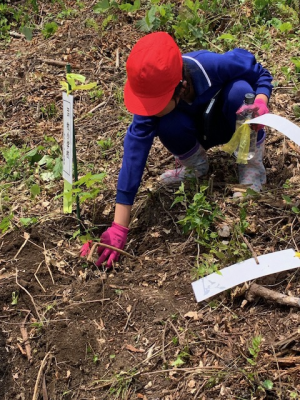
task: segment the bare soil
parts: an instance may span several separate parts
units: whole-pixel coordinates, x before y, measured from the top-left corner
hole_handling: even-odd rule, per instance
[[[8,400],[135,399],[151,400],[228,399],[285,399],[300,398],[300,351],[299,334],[300,315],[297,309],[281,306],[258,298],[253,303],[245,302],[244,291],[231,290],[197,305],[191,286],[191,273],[198,250],[192,235],[184,236],[177,221],[186,212],[180,203],[171,209],[176,189],[166,189],[158,184],[158,175],[171,164],[170,155],[155,141],[135,206],[126,251],[134,257],[123,257],[112,271],[99,270],[93,263],[79,257],[80,242],[72,237],[78,227],[75,210],[70,216],[62,213],[62,199],[54,197],[63,191],[62,181],[46,185],[40,197],[33,203],[26,187],[20,191],[18,181],[11,189],[15,216],[36,215],[40,221],[29,229],[11,229],[0,236],[0,399]],[[100,84],[105,97],[94,103],[86,93],[75,95],[75,120],[79,166],[81,174],[90,164],[94,174],[107,169],[106,188],[94,204],[83,205],[81,211],[83,221],[96,238],[109,226],[113,218],[115,187],[121,161],[123,136],[130,118],[119,98],[125,79],[125,63],[131,47],[140,35],[133,27],[131,17],[120,14],[118,22],[103,32],[85,28],[85,18],[93,18],[101,25],[103,17],[94,14],[87,8],[83,19],[65,20],[54,37],[44,40],[38,33],[30,43],[15,37],[1,50],[1,65],[2,105],[0,141],[1,147],[10,145],[34,147],[43,143],[44,135],[52,136],[62,144],[62,103],[59,81],[64,79],[65,69],[44,60],[69,61],[80,68],[73,70]],[[248,239],[257,255],[288,248],[297,248],[300,240],[298,217],[282,199],[282,185],[288,179],[294,183],[293,204],[298,203],[299,149],[276,131],[268,131],[265,162],[268,176],[266,191],[256,200],[247,200]],[[209,151],[211,164],[210,174],[213,178],[210,199],[218,204],[230,226],[239,220],[240,205],[231,200],[232,188],[237,181],[236,166],[233,160],[219,149]],[[265,278],[258,282],[281,293],[300,296],[299,272],[291,272]],[[275,90],[271,105],[272,111],[291,118],[291,103],[300,101],[300,94],[284,88]],[[53,103],[59,112],[54,118],[44,119],[40,108]],[[255,360],[248,349],[253,347],[252,339],[262,336],[261,348]],[[101,153],[96,141],[112,138],[113,148]],[[55,5],[43,5],[41,19],[55,10]],[[88,118],[79,118],[104,101],[103,105]],[[17,305],[12,305],[12,292],[18,296]],[[266,380],[273,382],[273,387],[262,387]],[[278,51],[271,62],[282,59]],[[31,352],[31,359],[26,352],[26,346]]]

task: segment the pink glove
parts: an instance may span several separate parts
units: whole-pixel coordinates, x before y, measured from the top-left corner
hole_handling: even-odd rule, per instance
[[[108,269],[112,267],[112,263],[118,261],[120,254],[116,251],[101,246],[101,243],[110,245],[119,249],[122,251],[126,243],[127,236],[129,229],[118,224],[113,222],[111,227],[109,228],[101,235],[98,250],[99,257],[96,264],[99,268],[103,262],[107,259],[106,268]]]
[[[253,104],[246,104],[241,106],[236,113],[237,114],[241,114],[251,112],[253,116],[253,118],[269,113],[269,110],[264,100],[260,98],[256,98]],[[252,124],[250,127],[256,131],[258,131],[264,127],[263,125]]]

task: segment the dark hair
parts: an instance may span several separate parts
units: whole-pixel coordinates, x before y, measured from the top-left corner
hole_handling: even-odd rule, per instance
[[[186,81],[187,83],[187,87],[186,85],[185,90],[188,94],[189,93],[191,85],[191,79],[190,74],[188,70],[188,65],[185,63],[183,63],[182,74],[182,79],[179,83],[175,88],[172,98],[173,99],[175,100],[177,107],[177,100],[176,100],[179,95],[182,88],[183,81]]]

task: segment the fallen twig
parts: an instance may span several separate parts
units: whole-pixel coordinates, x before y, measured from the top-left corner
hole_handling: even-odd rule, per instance
[[[265,298],[265,299],[273,301],[278,303],[281,304],[300,308],[300,298],[295,297],[293,296],[289,296],[273,291],[255,283],[252,283],[247,293],[246,297],[248,301],[252,301],[258,296]]]
[[[125,332],[125,330],[126,330],[130,319],[132,315],[135,310],[136,306],[138,302],[138,300],[136,300],[130,312],[129,312],[127,320],[125,325],[123,329],[123,332]]]
[[[300,330],[295,330],[297,331],[292,332],[288,337],[274,343],[273,342],[273,346],[282,350],[287,348],[292,342],[294,342],[299,339],[300,335]]]
[[[110,301],[112,299],[108,298],[104,298],[104,299],[93,300],[89,301],[75,302],[70,304],[65,307],[65,309],[73,306],[77,306],[83,304],[93,303],[97,303],[106,301]]]
[[[52,273],[50,266],[50,258],[47,253],[47,250],[45,246],[45,243],[43,243],[44,251],[43,253],[45,258],[45,263],[49,272],[51,279],[53,284],[55,284],[55,283]]]
[[[18,279],[18,270],[16,267],[16,283],[21,289],[27,293],[31,300],[34,307],[36,313],[39,320],[40,321],[42,321],[41,317],[38,311],[34,300],[32,296],[23,286],[19,284]]]
[[[9,35],[16,38],[25,39],[25,35],[23,34],[18,33],[13,31],[11,31],[10,30]]]
[[[44,292],[46,292],[45,288],[43,286],[39,280],[37,276],[37,272],[38,272],[41,265],[42,265],[43,261],[39,264],[39,265],[37,269],[34,274],[35,277],[37,281],[41,287]]]
[[[22,355],[27,356],[27,353],[26,352],[19,343],[17,343],[17,347],[18,347]]]
[[[138,258],[134,256],[125,251],[110,245],[99,242],[95,242],[97,243],[93,243],[93,245],[90,251],[89,256],[91,252],[92,254],[92,249],[94,252],[94,249],[97,245],[103,247],[116,251],[121,254],[133,259],[134,259]],[[91,257],[88,256],[88,260],[90,260]]]
[[[32,399],[33,400],[38,400],[39,394],[40,384],[42,373],[45,367],[48,356],[52,353],[48,352],[45,356],[41,363],[41,364],[37,377],[35,385],[34,392]]]
[[[90,250],[88,255],[87,257],[87,261],[91,261],[94,251],[98,244],[97,242],[95,243],[94,243]]]
[[[250,250],[257,265],[258,263],[259,265],[259,262],[256,254],[252,246],[245,236],[243,234],[242,237],[244,241]]]
[[[40,61],[47,64],[62,67],[66,67],[67,64],[70,64],[71,68],[76,69],[80,69],[80,66],[76,64],[72,63],[69,63],[65,61],[59,61],[51,59],[39,59],[39,61]]]
[[[29,342],[27,330],[25,325],[26,323],[27,318],[30,313],[30,311],[26,316],[22,324],[21,325],[20,329],[22,337],[25,347],[26,354],[28,359],[29,363],[32,363],[33,359],[32,357],[31,350],[30,342]]]
[[[25,240],[18,251],[14,257],[14,261],[15,260],[22,250],[26,244],[29,239],[30,239],[30,235],[29,234],[25,232],[24,235]]]
[[[43,376],[42,386],[43,400],[48,400],[49,398],[48,396],[46,383],[45,374]]]
[[[183,342],[182,339],[177,329],[172,322],[173,321],[168,320],[169,323],[173,329],[176,334],[178,338],[179,344],[181,344],[182,346]]]
[[[167,320],[164,326],[162,338],[162,359],[164,364],[168,363],[167,362],[165,355],[165,340],[166,330],[168,323],[168,322]]]

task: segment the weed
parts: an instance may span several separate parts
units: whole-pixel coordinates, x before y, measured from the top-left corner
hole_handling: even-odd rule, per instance
[[[42,116],[42,118],[46,119],[50,119],[55,117],[57,114],[57,109],[55,104],[54,103],[50,103],[52,104],[49,104],[45,107],[42,106],[40,109]]]
[[[133,370],[128,372],[122,371],[120,373],[116,374],[113,380],[109,390],[109,393],[115,396],[115,398],[119,398],[124,399],[128,398],[127,394],[128,395],[133,378],[135,374],[135,370]]]
[[[141,4],[140,0],[134,0],[134,2],[133,4],[129,3],[122,4],[118,6],[120,10],[130,13],[133,13],[139,10],[141,5]]]
[[[11,214],[3,218],[0,223],[0,229],[1,233],[4,233],[9,230],[11,226],[11,222],[13,218],[13,214],[11,212]]]
[[[173,4],[158,5],[156,0],[151,0],[152,5],[150,9],[146,11],[146,14],[144,18],[137,22],[136,26],[140,31],[147,32],[156,31],[163,27],[166,30],[168,30],[167,25],[171,26],[172,20],[173,22],[174,16],[172,10],[174,6]]]
[[[19,220],[21,224],[25,227],[29,227],[29,226],[34,224],[39,220],[35,217],[31,217],[33,218],[27,217],[29,218],[20,218],[20,220]]]
[[[273,382],[269,380],[266,380],[263,382],[262,383],[263,388],[268,390],[272,390],[273,386],[274,386]]]
[[[62,11],[56,16],[60,19],[70,19],[75,18],[78,12],[76,9],[67,9]]]
[[[108,15],[103,21],[101,27],[103,31],[105,30],[111,21],[116,21],[117,19],[116,15],[112,14],[110,15]]]
[[[261,343],[262,342],[262,338],[260,335],[255,337],[252,340],[252,346],[248,348],[249,352],[250,353],[252,357],[251,358],[247,358],[247,361],[253,366],[255,366],[256,365],[258,356],[259,356]]]
[[[94,354],[93,358],[93,362],[96,364],[99,360],[99,356],[96,354]]]
[[[177,356],[175,360],[171,364],[171,366],[178,367],[179,367],[187,362],[188,362],[189,358],[190,358],[190,354],[187,348],[183,349],[185,350],[180,351],[180,352]]]
[[[13,305],[17,305],[18,304],[19,294],[18,292],[12,292],[12,300],[11,304]]]
[[[109,139],[104,139],[97,141],[97,143],[101,149],[101,150],[105,151],[110,149],[112,147],[113,143],[111,139],[112,138],[107,138]]]
[[[44,329],[44,325],[42,321],[37,321],[39,322],[35,322],[31,323],[31,327],[35,328],[39,331],[42,331]]]
[[[290,399],[297,399],[298,398],[298,394],[295,392],[291,392],[290,395]]]
[[[98,31],[99,28],[97,23],[94,19],[90,18],[89,18],[85,20],[85,27],[88,28],[92,28],[96,31]]]
[[[176,337],[174,337],[172,338],[172,342],[176,347],[178,345],[179,341],[180,340]]]
[[[102,98],[104,93],[102,89],[98,89],[96,90],[90,91],[89,94],[91,100],[93,101],[98,100]]]
[[[74,202],[77,196],[78,196],[81,204],[87,200],[95,200],[99,193],[102,188],[103,190],[103,181],[106,175],[106,173],[97,174],[93,175],[90,172],[73,184],[74,188],[68,193],[63,195],[68,199],[66,200]],[[62,195],[57,196],[61,197]]]
[[[54,35],[58,29],[58,26],[56,22],[50,22],[45,24],[43,30],[42,28],[42,33],[45,39],[47,39]]]
[[[184,234],[193,231],[196,235],[196,241],[204,246],[208,244],[210,240],[216,238],[217,234],[212,231],[212,226],[215,219],[223,216],[217,206],[209,202],[206,197],[208,186],[200,186],[199,192],[195,194],[191,202],[189,204],[185,193],[184,184],[183,182],[176,194],[180,194],[175,199],[172,206],[179,202],[183,202],[186,209],[186,216],[177,223],[182,226]]]
[[[85,6],[84,2],[80,1],[82,0],[77,0],[76,2],[78,7],[80,10],[84,8]]]

